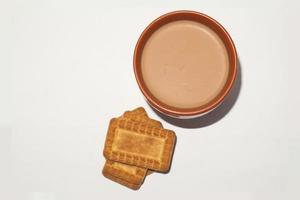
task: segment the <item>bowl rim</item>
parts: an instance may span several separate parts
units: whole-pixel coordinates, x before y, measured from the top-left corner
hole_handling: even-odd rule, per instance
[[[231,37],[224,27],[221,24],[211,17],[205,14],[196,11],[186,10],[176,10],[178,11],[173,11],[162,15],[151,22],[144,30],[141,34],[137,42],[134,50],[133,61],[133,65],[135,77],[139,87],[143,94],[146,99],[151,106],[160,112],[169,116],[179,117],[183,117],[200,116],[211,111],[220,105],[224,100],[233,86],[235,80],[237,75],[237,55],[236,48],[233,41]],[[143,49],[140,49],[141,45],[141,42],[144,38],[147,33],[152,30],[153,26],[165,19],[173,15],[179,15],[177,14],[196,15],[205,18],[216,25],[224,34],[226,36],[233,51],[233,64],[230,65],[233,71],[233,74],[229,80],[228,78],[228,84],[223,86],[223,90],[218,94],[222,94],[219,97],[210,101],[207,106],[201,108],[199,107],[185,109],[183,108],[175,108],[170,106],[166,107],[160,102],[151,94],[145,90],[146,85],[142,83],[142,76],[141,78],[138,72],[138,63],[137,63],[139,51],[143,51]]]

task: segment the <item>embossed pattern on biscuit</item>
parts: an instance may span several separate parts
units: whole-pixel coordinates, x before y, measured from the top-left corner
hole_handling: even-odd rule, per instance
[[[110,123],[104,150],[104,155],[107,159],[127,164],[164,172],[168,171],[170,164],[175,142],[176,138],[175,134],[173,131],[152,126],[147,123],[138,123],[131,120],[120,118],[122,119],[112,119]]]
[[[134,121],[143,122],[141,123],[146,123],[153,126],[162,127],[162,126],[161,122],[149,118],[144,108],[140,107],[136,109],[135,109],[132,111],[126,111],[121,118],[128,118]]]
[[[127,182],[137,185],[142,184],[143,181],[147,173],[147,169],[134,166],[128,165],[121,163],[108,160],[107,160],[104,166],[103,170],[106,174],[110,174]]]
[[[143,107],[139,107],[131,111],[125,111],[123,115],[125,117],[130,118],[135,116],[139,116],[143,117],[148,118],[148,116],[144,108]]]
[[[105,163],[103,170],[103,174],[106,174],[106,176],[114,177],[114,180],[117,180],[117,182],[123,181],[123,186],[125,182],[127,186],[129,184],[134,184],[134,186],[129,187],[133,189],[132,187],[137,188],[137,185],[143,184],[142,183],[146,175],[149,175],[153,172],[144,168],[134,166],[108,160]],[[134,121],[140,121],[140,119],[144,119],[148,120],[150,125],[162,127],[163,126],[159,123],[152,123],[145,110],[141,107],[140,107],[131,111],[127,111],[121,116],[130,119],[134,119]],[[156,122],[158,121],[154,120],[152,120]]]

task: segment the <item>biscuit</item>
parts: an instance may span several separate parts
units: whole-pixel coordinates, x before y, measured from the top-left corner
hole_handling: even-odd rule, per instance
[[[147,169],[133,166],[128,165],[121,163],[108,160],[107,160],[105,164],[103,169],[103,173],[112,175],[113,176],[123,180],[129,183],[136,185],[141,185],[147,173]]]
[[[136,185],[128,182],[112,175],[111,174],[104,171],[102,171],[103,176],[104,176],[109,179],[122,185],[134,190],[138,190],[139,189],[141,185]]]
[[[169,169],[174,147],[176,138],[174,131],[152,126],[148,123],[143,123],[134,121],[129,119],[123,118],[118,119],[114,118],[110,122],[104,149],[103,154],[106,159],[126,164],[154,170],[157,171],[165,172]]]
[[[139,107],[131,111],[126,111],[123,115],[123,117],[132,119],[133,121],[148,122],[150,126],[151,125],[156,126],[162,128],[163,128],[162,124],[159,121],[149,118],[144,108],[143,107]],[[153,173],[153,171],[149,170],[147,171],[147,175],[149,175]],[[129,167],[130,167],[130,165],[126,165]]]
[[[134,121],[136,121],[149,124],[152,126],[162,127],[162,123],[156,120],[152,120],[154,119],[149,118],[144,108],[140,107],[131,111],[127,111],[119,118],[128,118]]]
[[[131,118],[132,116],[137,115],[142,116],[146,118],[148,118],[148,116],[144,108],[143,107],[139,107],[131,111],[125,111],[123,115],[125,117]]]
[[[147,169],[121,163],[108,160],[107,160],[104,166],[103,170],[103,174],[105,173],[107,178],[107,176],[111,177],[111,176],[115,177],[115,181],[117,180],[116,179],[124,181],[123,185],[125,183],[137,185],[141,185],[146,175],[151,175],[149,174],[154,173],[150,170],[147,170]],[[131,111],[126,111],[122,116],[130,119],[136,115],[139,115],[139,117],[149,120],[148,116],[144,108],[140,107]],[[162,126],[162,125],[158,123],[151,123],[155,126],[163,127]],[[139,118],[135,118],[136,121]],[[157,120],[152,120],[155,121]]]

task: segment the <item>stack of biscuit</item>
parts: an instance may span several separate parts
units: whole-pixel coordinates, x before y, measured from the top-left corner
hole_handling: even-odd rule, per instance
[[[111,119],[107,134],[103,153],[106,160],[102,173],[107,178],[118,183],[134,190],[139,189],[147,175],[154,171],[162,172],[166,172],[169,170],[173,154],[176,137],[175,132],[163,128],[162,124],[158,121],[149,118],[144,108],[140,107],[131,111],[127,111],[120,117]]]

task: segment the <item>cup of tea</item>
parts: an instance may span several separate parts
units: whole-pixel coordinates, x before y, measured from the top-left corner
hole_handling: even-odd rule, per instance
[[[237,70],[237,53],[233,41],[228,33],[222,25],[212,18],[202,13],[191,11],[175,11],[161,16],[148,25],[139,38],[135,48],[133,62],[135,76],[139,87],[149,104],[156,110],[166,115],[177,118],[192,118],[200,116],[211,111],[221,104],[231,89],[236,78]]]

